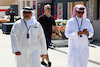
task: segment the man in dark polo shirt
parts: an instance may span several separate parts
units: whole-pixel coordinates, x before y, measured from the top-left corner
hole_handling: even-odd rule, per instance
[[[45,35],[47,44],[47,51],[48,49],[48,48],[51,42],[52,29],[52,25],[54,25],[55,29],[60,37],[62,37],[62,36],[56,25],[54,18],[51,14],[51,6],[48,4],[44,6],[44,11],[45,13],[39,17],[38,21],[39,21],[42,26],[44,30]],[[44,61],[44,59],[46,59],[47,63],[48,61],[48,66],[51,67],[51,62],[50,62],[48,54],[45,56],[45,58],[42,58],[42,62],[40,63],[43,65],[47,65]]]
[[[16,16],[15,11],[14,12],[13,8],[10,9],[10,15],[9,13],[10,17],[10,22],[14,22],[14,16]]]

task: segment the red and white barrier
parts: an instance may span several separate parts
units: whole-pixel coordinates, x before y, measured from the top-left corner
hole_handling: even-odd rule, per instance
[[[5,11],[11,7],[9,6],[0,6],[0,18],[4,16],[5,16]]]

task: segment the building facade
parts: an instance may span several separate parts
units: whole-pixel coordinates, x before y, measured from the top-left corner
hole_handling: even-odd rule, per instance
[[[75,2],[68,2],[68,16],[67,14],[68,18],[66,19],[70,19],[72,17],[73,7],[78,4],[84,4],[82,5],[86,6],[87,1],[79,1]]]
[[[94,30],[95,34],[94,32],[94,38],[95,40],[99,40],[100,42],[100,0],[92,0],[94,1],[94,5],[93,18],[93,22]]]
[[[16,0],[0,0],[0,6],[9,6],[15,3]]]
[[[18,0],[0,0],[0,18],[4,16],[5,15],[5,11],[10,8],[10,5],[13,5],[18,4]]]
[[[32,7],[33,9],[34,7],[34,12],[37,19],[37,4],[40,3],[51,3],[53,1],[51,0],[18,0],[18,4],[19,8],[18,6],[19,10],[18,12],[20,16],[20,11],[23,7],[28,6]]]

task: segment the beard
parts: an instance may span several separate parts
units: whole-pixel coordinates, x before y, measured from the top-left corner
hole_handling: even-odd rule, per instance
[[[82,18],[83,15],[79,15],[79,18]]]
[[[25,18],[29,18],[29,15],[25,15]]]
[[[31,20],[29,18],[25,18],[25,20]]]
[[[25,15],[25,19],[24,17],[25,20],[30,20],[29,17],[29,15]]]

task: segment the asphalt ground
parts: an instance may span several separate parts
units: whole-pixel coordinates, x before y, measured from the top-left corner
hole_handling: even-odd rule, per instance
[[[50,67],[68,67],[67,60],[67,56],[68,44],[68,40],[52,40],[53,45],[55,45],[55,49],[52,45],[51,48],[48,49],[48,52],[51,63],[52,61],[52,66]],[[15,59],[15,55],[13,54],[12,53],[11,41],[10,34],[3,34],[3,33],[0,28],[0,67],[16,67]],[[89,55],[89,59],[88,66],[86,67],[100,67],[100,42],[95,42],[89,45],[89,51],[90,51]],[[46,66],[40,65],[42,66],[40,67],[48,67]]]

